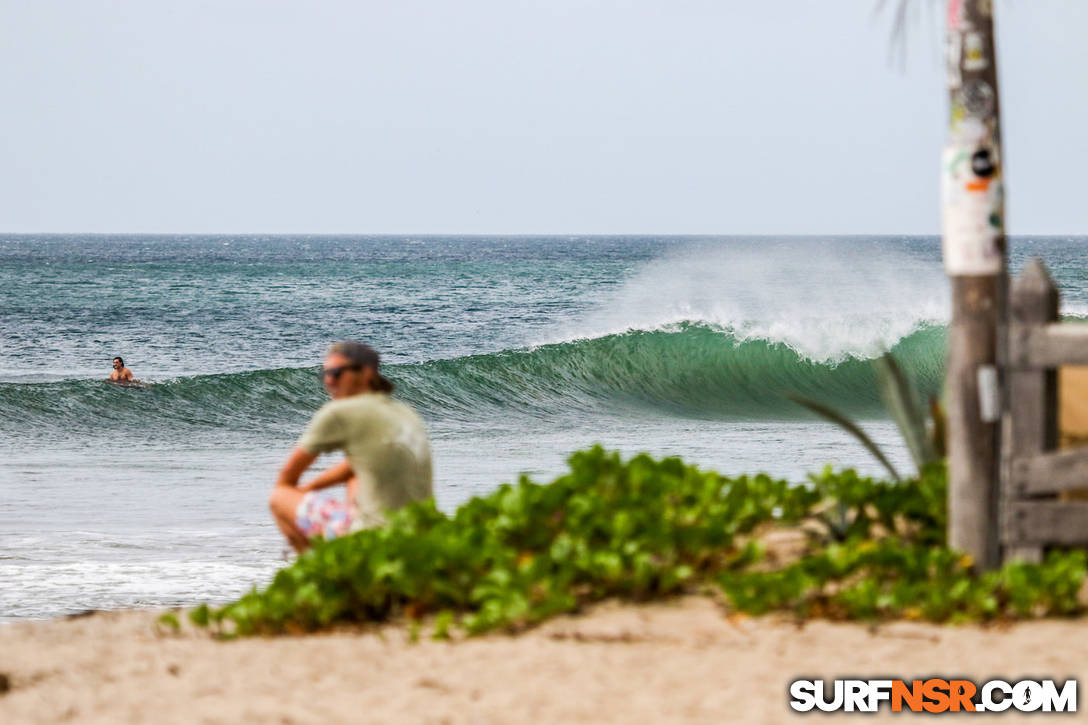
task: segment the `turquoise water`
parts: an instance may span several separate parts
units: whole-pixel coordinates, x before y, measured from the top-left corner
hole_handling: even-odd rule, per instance
[[[0,236],[0,617],[48,616],[76,610],[224,600],[268,579],[280,562],[281,544],[264,504],[279,463],[324,395],[316,373],[324,347],[336,338],[362,339],[379,349],[400,394],[427,419],[435,447],[437,499],[445,509],[527,471],[543,479],[560,471],[567,452],[597,442],[632,453],[674,454],[725,472],[764,471],[797,479],[828,461],[878,472],[857,444],[834,428],[812,419],[783,396],[794,392],[836,403],[861,418],[904,467],[906,457],[872,387],[871,357],[891,348],[929,395],[940,390],[948,293],[935,237],[790,238],[528,237],[322,237]],[[1088,308],[1082,238],[1014,239],[1013,267],[1030,255],[1043,255],[1063,289],[1065,313],[1083,315]],[[119,388],[104,384],[113,355],[121,355],[147,388]]]

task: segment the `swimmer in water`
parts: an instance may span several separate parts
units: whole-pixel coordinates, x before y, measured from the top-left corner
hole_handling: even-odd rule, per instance
[[[113,358],[113,370],[109,376],[109,380],[114,381],[133,381],[133,373],[125,366],[122,358],[118,356]]]

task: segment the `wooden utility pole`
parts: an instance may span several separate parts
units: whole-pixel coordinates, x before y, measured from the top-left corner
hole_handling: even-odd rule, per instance
[[[949,545],[972,556],[978,570],[992,569],[1000,564],[998,541],[999,418],[1001,403],[997,378],[998,351],[1003,349],[1007,272],[997,74],[992,0],[948,0],[947,63],[950,117],[948,142],[942,160],[942,235],[944,263],[952,283],[952,318],[948,335],[947,399],[949,471]]]

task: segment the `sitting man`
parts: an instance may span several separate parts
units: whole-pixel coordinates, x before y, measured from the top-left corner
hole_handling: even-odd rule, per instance
[[[407,405],[390,397],[394,385],[380,374],[378,352],[357,342],[338,342],[329,349],[321,375],[332,400],[316,412],[281,470],[269,502],[275,521],[291,545],[300,553],[308,547],[310,538],[320,535],[327,539],[383,523],[383,512],[432,496],[432,465],[429,441],[422,419]],[[320,454],[338,450],[343,450],[347,458],[301,486],[298,480]],[[317,490],[346,483],[344,499],[318,497]]]
[[[114,381],[133,381],[133,373],[125,366],[122,358],[118,356],[113,358],[113,369],[110,374],[109,380]]]

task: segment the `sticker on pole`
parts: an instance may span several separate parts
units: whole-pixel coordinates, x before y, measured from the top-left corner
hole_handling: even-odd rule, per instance
[[[945,149],[942,166],[942,243],[945,268],[949,275],[987,275],[1000,273],[1002,267],[1002,255],[998,244],[1003,228],[1003,207],[1002,188],[995,151],[984,144],[974,145],[953,145]]]

